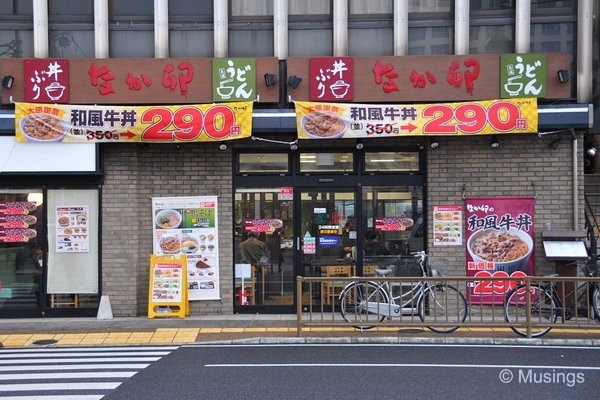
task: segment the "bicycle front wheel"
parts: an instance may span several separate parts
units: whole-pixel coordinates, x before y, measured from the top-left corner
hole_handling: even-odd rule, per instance
[[[447,324],[457,324],[465,321],[467,313],[467,303],[464,296],[458,289],[451,285],[445,284],[437,284],[427,288],[419,300],[417,307],[421,321],[427,323],[431,322],[433,324],[427,326],[430,330],[440,333],[449,333],[454,331],[459,327],[456,325],[445,325]],[[443,323],[444,325],[434,325],[434,323]]]
[[[591,303],[593,307],[595,315],[595,317],[600,323],[600,289],[597,284],[592,294],[592,299]]]
[[[558,317],[558,309],[554,300],[550,292],[544,288],[536,285],[530,285],[531,295],[531,337],[541,337],[551,330],[551,326],[546,326],[555,323]],[[527,308],[526,304],[527,300],[526,286],[521,284],[507,293],[505,303],[505,317],[512,330],[520,336],[527,337]]]
[[[369,329],[374,326],[368,323],[382,322],[385,318],[389,302],[389,298],[386,292],[379,286],[373,282],[353,282],[345,287],[340,295],[340,312],[345,321],[360,329]]]

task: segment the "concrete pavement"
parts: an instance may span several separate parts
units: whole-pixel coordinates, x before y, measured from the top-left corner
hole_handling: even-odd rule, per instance
[[[218,344],[241,343],[426,343],[504,344],[509,343],[600,346],[600,325],[595,329],[555,328],[541,339],[521,339],[508,328],[461,328],[451,334],[441,334],[420,328],[381,327],[363,331],[349,327],[321,327],[303,328],[301,335],[296,334],[296,315],[250,314],[230,315],[189,316],[184,319],[176,318],[158,318],[150,319],[146,317],[116,318],[105,320],[89,318],[8,319],[0,321],[0,342],[6,347],[96,345],[174,344],[209,343]]]

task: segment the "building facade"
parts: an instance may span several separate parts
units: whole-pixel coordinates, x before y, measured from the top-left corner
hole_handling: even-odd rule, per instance
[[[426,250],[446,275],[467,276],[477,259],[470,250],[469,237],[484,227],[509,230],[522,215],[517,204],[527,202],[528,274],[545,274],[555,269],[544,255],[541,232],[547,227],[577,231],[584,228],[584,167],[587,148],[594,143],[598,72],[597,3],[590,0],[546,2],[524,1],[318,1],[290,2],[286,0],[189,2],[172,0],[118,1],[87,1],[26,0],[4,2],[0,19],[2,95],[0,170],[0,237],[7,237],[0,244],[0,317],[31,316],[95,315],[101,295],[108,295],[115,316],[145,315],[155,295],[172,293],[179,282],[158,280],[149,256],[164,253],[163,238],[177,238],[177,254],[187,254],[190,313],[296,312],[296,276],[323,276],[330,266],[349,266],[354,274],[367,274],[370,266],[392,266],[399,275],[411,268],[411,251]],[[202,116],[209,115],[212,103],[227,102],[219,90],[218,62],[253,62],[256,97],[251,97],[251,134],[235,140],[108,142],[96,136],[87,143],[22,143],[15,140],[25,129],[26,114],[41,101],[28,94],[31,60],[68,60],[70,100],[53,105],[59,114],[89,107],[162,108],[202,103]],[[403,124],[366,128],[374,120],[353,118],[339,138],[311,141],[310,112],[328,107],[373,113],[403,106],[419,110],[429,103],[454,114],[429,131],[424,126],[402,129]],[[515,134],[499,125],[510,119],[510,96],[501,92],[502,72],[518,54],[543,60],[546,94],[535,95],[534,128]],[[320,101],[318,62],[340,62],[353,65],[353,98],[336,97]],[[250,260],[240,246],[254,232],[268,249],[268,261]],[[186,223],[186,215],[213,207],[217,216],[205,227]],[[474,209],[480,204],[506,210],[490,223]],[[385,247],[384,254],[369,254],[368,235],[372,230]],[[161,225],[159,211],[175,210],[175,225]],[[480,109],[485,109],[488,131],[468,130],[480,122]],[[165,68],[170,64],[179,81],[165,81]],[[469,92],[467,75],[476,69],[478,73]],[[457,135],[450,135],[441,128],[461,125]],[[497,125],[489,124],[491,110],[497,110]],[[28,228],[35,237],[14,238]],[[311,111],[302,115],[298,110],[305,101]],[[184,94],[181,75],[191,77]],[[92,71],[107,70],[94,81]],[[101,91],[111,83],[115,93]],[[363,129],[364,135],[346,135]]]

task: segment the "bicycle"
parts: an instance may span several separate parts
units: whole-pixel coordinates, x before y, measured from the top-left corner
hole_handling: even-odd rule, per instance
[[[400,316],[408,306],[411,311],[416,303],[419,317],[422,322],[461,323],[465,321],[467,314],[467,303],[464,296],[457,288],[444,282],[420,281],[411,286],[410,290],[393,297],[391,285],[386,280],[380,283],[372,281],[353,281],[344,287],[339,296],[340,312],[347,323],[355,324],[358,320],[359,324],[354,327],[362,329],[369,329],[374,326],[368,324],[374,319],[378,322]],[[428,266],[427,260],[428,256],[425,252],[410,253],[416,258],[423,277],[443,276]],[[441,333],[448,333],[456,330],[459,326],[444,326],[427,325],[430,330]],[[391,273],[393,269],[376,269],[377,275],[384,278]]]
[[[544,324],[554,324],[560,315],[563,323],[573,317],[577,312],[578,305],[584,300],[587,307],[591,306],[593,310],[593,317],[600,322],[600,287],[598,281],[584,282],[575,289],[571,290],[562,297],[567,300],[577,294],[577,301],[564,307],[554,281],[530,284],[530,303],[531,321],[535,323],[531,328],[531,337],[541,337],[553,328]],[[525,284],[519,284],[505,295],[504,308],[505,318],[514,332],[520,336],[527,337],[527,297]],[[572,264],[582,267],[585,277],[597,277],[598,273],[595,261],[589,260],[583,263],[577,262]],[[558,274],[551,274],[546,277],[558,277]],[[587,317],[591,316],[588,311]]]

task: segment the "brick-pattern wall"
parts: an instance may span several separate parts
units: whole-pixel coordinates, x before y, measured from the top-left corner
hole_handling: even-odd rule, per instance
[[[219,232],[221,301],[196,301],[190,303],[192,314],[233,313],[232,270],[233,263],[232,156],[231,150],[220,151],[216,144],[198,143],[181,145],[143,145],[135,144],[103,145],[105,181],[102,191],[102,281],[103,293],[109,295],[114,316],[144,315],[147,311],[149,257],[152,251],[151,197],[167,196],[219,195]],[[428,233],[430,239],[432,230],[431,213],[434,205],[463,205],[463,191],[466,196],[535,196],[536,268],[537,274],[554,272],[554,264],[545,260],[540,233],[547,222],[552,222],[554,228],[573,229],[572,169],[572,141],[570,136],[565,134],[557,150],[549,149],[548,144],[555,138],[551,135],[541,137],[530,135],[499,136],[501,147],[490,149],[490,136],[439,138],[440,146],[436,149],[427,148],[427,177],[426,181]],[[432,261],[446,259],[449,263],[449,270],[441,271],[447,275],[465,275],[465,245],[454,247],[434,247],[428,239],[428,249]],[[578,224],[583,228],[583,162],[578,163]],[[426,142],[415,138],[390,139],[385,150],[391,151]],[[583,142],[579,136],[577,154],[580,161],[583,153]],[[311,147],[330,147],[329,143],[310,143]],[[260,148],[256,143],[240,144],[236,146]]]
[[[103,150],[105,180],[102,192],[103,199],[102,210],[103,217],[102,230],[102,277],[103,293],[109,295],[114,316],[129,316],[142,315],[147,313],[149,260],[152,252],[152,234],[151,197],[218,195],[218,206],[221,301],[200,301],[190,302],[191,312],[197,314],[231,313],[233,309],[232,291],[233,259],[231,254],[232,242],[232,156],[230,150],[220,151],[215,144],[198,143],[181,145],[104,145]]]
[[[434,205],[463,205],[463,186],[465,197],[506,196],[535,196],[535,266],[537,275],[554,273],[554,262],[545,260],[541,235],[546,223],[552,223],[553,229],[573,229],[573,174],[572,143],[571,136],[564,132],[558,149],[554,150],[547,145],[555,138],[552,134],[541,137],[530,134],[526,135],[498,136],[500,148],[490,149],[490,137],[469,137],[439,138],[440,146],[436,149],[428,149],[427,205],[429,238],[432,231],[432,220],[431,215]],[[463,246],[455,247],[433,247],[430,239],[428,243],[431,260],[447,259],[450,267],[448,271],[441,271],[447,275],[465,276],[466,242],[463,236]],[[578,219],[579,229],[584,229],[583,140],[579,134],[577,154],[578,162]]]

